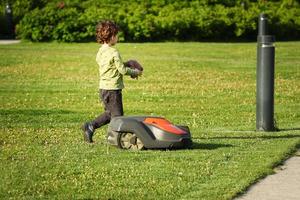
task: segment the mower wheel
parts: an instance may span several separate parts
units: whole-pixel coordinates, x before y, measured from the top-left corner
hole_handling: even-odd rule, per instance
[[[137,134],[131,133],[120,133],[119,135],[118,142],[118,146],[123,149],[137,150],[141,150],[144,149],[144,145],[140,139],[135,135]]]

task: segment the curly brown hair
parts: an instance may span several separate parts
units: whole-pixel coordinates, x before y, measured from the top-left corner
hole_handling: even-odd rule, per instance
[[[105,20],[100,22],[99,22],[96,27],[96,38],[97,42],[102,44],[105,43],[109,43],[109,42],[112,38],[112,37],[117,35],[119,31],[119,27],[117,26],[115,22],[109,20]]]

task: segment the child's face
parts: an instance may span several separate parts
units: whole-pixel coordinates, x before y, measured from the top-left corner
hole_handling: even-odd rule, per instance
[[[110,42],[110,46],[111,44],[112,46],[116,44],[118,41],[118,35],[114,35],[116,36],[113,36]]]

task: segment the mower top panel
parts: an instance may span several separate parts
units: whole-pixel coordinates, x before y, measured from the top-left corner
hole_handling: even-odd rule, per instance
[[[170,133],[173,133],[178,135],[187,134],[187,132],[181,129],[174,125],[170,122],[167,120],[163,118],[161,118],[155,117],[157,118],[150,117],[148,118],[147,116],[143,122],[146,124],[152,125],[157,127],[158,128],[159,128]]]

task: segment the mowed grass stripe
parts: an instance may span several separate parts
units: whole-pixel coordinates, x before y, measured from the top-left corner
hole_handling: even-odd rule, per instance
[[[298,54],[300,47],[300,42],[276,42],[275,95],[275,116],[277,125],[282,131],[278,132],[264,133],[255,131],[256,49],[256,43],[122,43],[117,45],[124,60],[136,59],[143,64],[145,71],[139,81],[125,77],[125,88],[123,92],[125,115],[152,115],[163,116],[177,124],[184,124],[190,127],[194,142],[194,148],[190,150],[166,151],[155,151],[151,150],[138,152],[124,151],[108,146],[106,142],[106,127],[96,131],[94,146],[83,143],[80,127],[85,120],[91,120],[104,110],[98,100],[98,68],[94,58],[99,46],[93,43],[72,44],[54,43],[26,43],[0,46],[0,94],[1,98],[0,117],[0,198],[35,199],[55,198],[60,199],[203,199],[230,199],[243,191],[258,179],[272,173],[272,168],[291,155],[300,145],[300,87],[299,83],[300,77]]]

